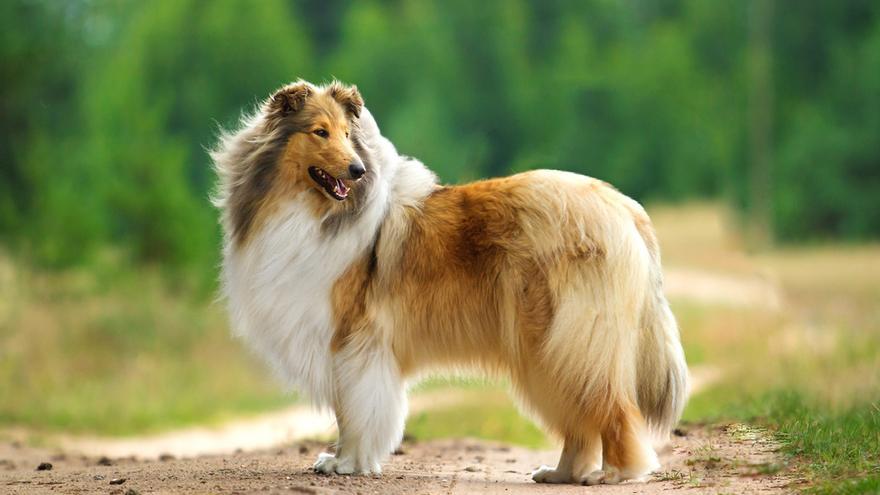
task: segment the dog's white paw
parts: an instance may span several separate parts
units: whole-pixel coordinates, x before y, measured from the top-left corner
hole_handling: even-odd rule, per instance
[[[381,464],[377,461],[369,462],[368,466],[358,465],[353,457],[344,456],[340,457],[327,453],[321,453],[313,466],[314,471],[324,474],[333,474],[348,475],[355,474],[360,475],[381,474]]]
[[[364,471],[364,474],[370,474],[381,475],[382,471],[380,462],[372,462],[370,467],[369,469]]]
[[[314,471],[325,474],[330,474],[335,473],[335,469],[338,464],[338,462],[335,456],[331,454],[327,453],[321,453],[313,466]]]
[[[313,467],[316,472],[324,474],[351,474],[355,471],[353,462],[348,462],[344,459],[337,459],[337,457],[332,454],[326,453],[321,453],[318,458]]]
[[[619,470],[612,468],[604,470],[596,470],[585,476],[580,480],[583,485],[616,484],[622,482]]]
[[[538,483],[549,483],[553,484],[570,483],[573,481],[570,473],[561,472],[548,466],[542,466],[532,473],[532,479]]]

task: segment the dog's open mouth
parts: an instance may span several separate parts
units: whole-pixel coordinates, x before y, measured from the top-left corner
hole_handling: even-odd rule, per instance
[[[343,180],[335,177],[320,168],[311,165],[308,169],[310,177],[323,188],[330,195],[337,200],[341,201],[346,199],[350,190],[350,188],[344,184]]]

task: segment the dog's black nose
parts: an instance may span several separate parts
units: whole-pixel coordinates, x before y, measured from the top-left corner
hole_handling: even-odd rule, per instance
[[[364,166],[360,161],[356,161],[349,165],[349,172],[352,179],[357,180],[361,178],[365,174],[366,170]]]

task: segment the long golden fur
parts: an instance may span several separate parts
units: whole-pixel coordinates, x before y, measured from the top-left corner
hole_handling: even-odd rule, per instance
[[[510,377],[523,408],[565,442],[559,466],[536,471],[535,481],[609,483],[643,476],[658,467],[649,433],[667,434],[680,415],[686,394],[686,367],[674,319],[663,294],[658,245],[650,221],[641,206],[601,181],[566,172],[536,171],[458,186],[440,186],[420,162],[400,156],[381,135],[355,88],[336,83],[321,88],[301,81],[278,90],[236,133],[225,135],[213,155],[220,179],[216,202],[222,211],[225,231],[224,282],[235,329],[271,362],[280,375],[335,410],[341,434],[336,456],[323,454],[315,468],[325,473],[379,472],[379,463],[399,442],[405,415],[405,381],[431,370],[465,368]],[[355,161],[364,164],[365,175],[357,181],[348,171]],[[327,183],[343,182],[347,196],[341,199]],[[332,176],[315,178],[315,168]]]

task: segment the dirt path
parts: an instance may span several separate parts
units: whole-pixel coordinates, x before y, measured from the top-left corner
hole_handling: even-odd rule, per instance
[[[536,451],[476,440],[442,441],[404,444],[401,454],[392,457],[381,477],[324,476],[311,473],[310,465],[326,445],[315,442],[291,444],[283,448],[231,455],[149,461],[131,459],[109,459],[59,454],[8,443],[0,444],[0,493],[116,493],[121,494],[146,493],[349,493],[380,494],[489,493],[506,494],[597,493],[663,493],[681,491],[692,493],[784,493],[792,482],[775,451],[777,447],[764,432],[742,425],[735,424],[719,426],[693,426],[673,438],[672,444],[661,453],[663,469],[648,482],[596,487],[537,485],[530,480],[529,473],[538,466],[555,462],[559,451]],[[53,463],[52,470],[35,470],[41,462]],[[120,484],[111,484],[112,480],[126,480]]]

